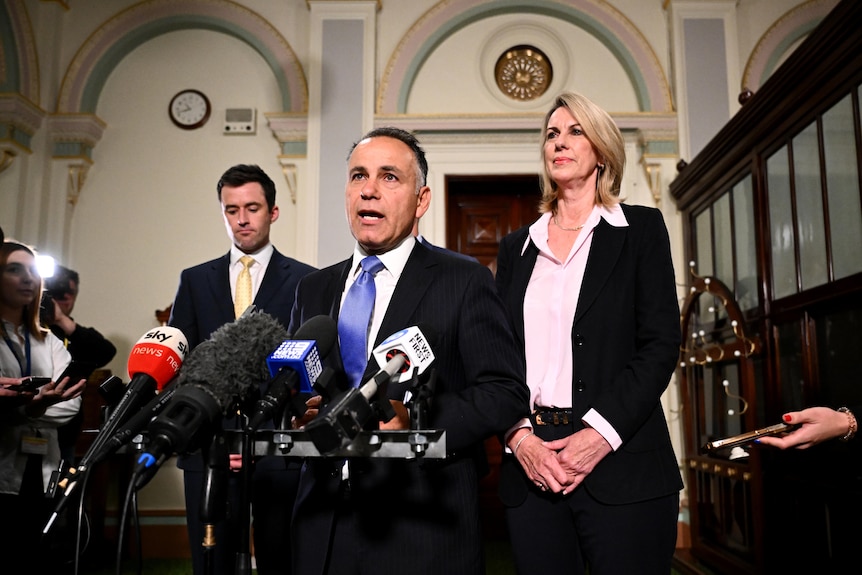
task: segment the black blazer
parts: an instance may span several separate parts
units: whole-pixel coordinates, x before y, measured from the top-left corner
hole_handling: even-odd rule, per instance
[[[573,357],[573,410],[580,417],[593,407],[611,424],[623,440],[622,446],[599,463],[583,483],[594,499],[609,505],[636,502],[674,493],[683,487],[660,399],[677,364],[680,342],[680,320],[668,234],[660,212],[652,208],[621,205],[629,226],[617,228],[602,220],[595,229],[571,333]],[[522,256],[521,252],[528,237],[528,226],[504,237],[499,250],[496,280],[520,347],[524,346],[523,298],[538,255],[538,249],[531,241]],[[513,456],[504,457],[499,493],[505,505],[519,505],[527,494],[528,480]],[[583,427],[577,416],[576,430]]]
[[[437,336],[432,344],[438,373],[430,426],[446,430],[448,460],[423,462],[374,459],[351,462],[352,500],[368,563],[380,574],[484,574],[477,501],[478,481],[484,465],[483,439],[504,431],[510,423],[527,415],[528,391],[524,383],[523,362],[511,334],[489,270],[479,264],[434,251],[419,244],[413,249],[384,316],[375,344],[401,329],[420,324],[429,326]],[[337,466],[327,460],[312,460],[304,467],[294,514],[295,574],[322,573],[342,476]],[[326,314],[336,318],[351,259],[306,276],[299,284],[290,330],[315,315]],[[378,368],[372,359],[367,374]]]

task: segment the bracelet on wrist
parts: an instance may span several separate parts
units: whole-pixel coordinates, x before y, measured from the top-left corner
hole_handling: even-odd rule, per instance
[[[517,442],[515,446],[512,451],[513,451],[513,455],[517,456],[517,453],[520,446],[523,441],[529,436],[534,435],[533,431],[531,429],[530,431],[522,436]]]
[[[843,413],[847,416],[848,420],[848,430],[847,434],[840,438],[841,441],[848,441],[852,439],[855,435],[858,429],[857,421],[855,415],[846,407],[841,407],[836,411]]]

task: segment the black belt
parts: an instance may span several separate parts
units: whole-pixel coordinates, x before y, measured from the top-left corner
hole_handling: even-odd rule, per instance
[[[538,426],[555,425],[568,425],[574,422],[573,411],[571,408],[553,408],[537,407],[531,415],[531,420],[533,424]]]

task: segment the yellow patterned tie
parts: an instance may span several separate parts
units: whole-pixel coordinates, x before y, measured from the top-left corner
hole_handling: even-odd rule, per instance
[[[249,268],[255,261],[252,257],[247,255],[241,257],[239,261],[243,264],[243,268],[240,272],[237,280],[234,305],[235,309],[235,317],[239,317],[252,303],[252,280]]]

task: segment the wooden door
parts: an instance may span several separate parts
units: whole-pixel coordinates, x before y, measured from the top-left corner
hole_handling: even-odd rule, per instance
[[[537,219],[540,196],[538,175],[528,175],[478,176],[448,176],[446,180],[447,202],[447,248],[475,257],[495,273],[496,259],[500,241],[507,234]],[[490,438],[485,443],[490,470],[480,483],[479,501],[482,524],[486,538],[498,540],[507,538],[503,510],[497,495],[502,448],[497,438]]]
[[[483,264],[495,271],[497,253],[500,240],[509,233],[536,220],[538,216],[539,192],[539,179],[537,175],[459,176],[446,177],[447,207],[447,222],[446,239],[448,248],[475,257]]]

